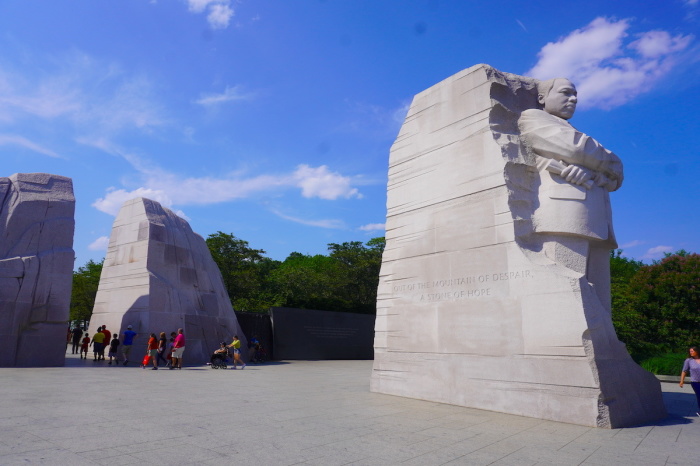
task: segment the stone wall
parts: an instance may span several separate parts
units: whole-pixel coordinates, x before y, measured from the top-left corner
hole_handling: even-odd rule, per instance
[[[19,173],[6,178],[0,178],[0,367],[25,366],[60,366],[64,364],[71,292],[74,257],[73,245],[75,201],[71,179],[56,175],[37,173],[25,174]]]

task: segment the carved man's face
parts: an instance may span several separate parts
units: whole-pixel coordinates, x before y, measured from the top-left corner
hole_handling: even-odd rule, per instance
[[[560,78],[555,80],[553,87],[546,96],[538,95],[538,102],[543,105],[546,112],[566,120],[570,119],[573,115],[575,111],[577,102],[577,92],[575,86],[567,79]]]

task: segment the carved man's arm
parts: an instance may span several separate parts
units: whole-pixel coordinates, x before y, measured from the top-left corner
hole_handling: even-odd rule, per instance
[[[620,187],[623,177],[622,163],[616,155],[604,147],[594,139],[575,129],[565,121],[540,111],[525,111],[521,116],[519,122],[522,137],[533,152],[541,156],[561,161],[595,171],[590,177],[594,179],[599,186],[605,185],[609,191]],[[566,176],[574,169],[570,169]],[[601,175],[608,179],[602,179]]]

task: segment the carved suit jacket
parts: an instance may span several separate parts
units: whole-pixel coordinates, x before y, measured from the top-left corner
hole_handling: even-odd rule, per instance
[[[540,180],[538,195],[539,202],[532,216],[533,230],[540,233],[562,233],[576,235],[598,240],[609,240],[612,248],[616,247],[612,225],[612,215],[608,191],[618,189],[623,179],[623,170],[621,161],[615,154],[605,148],[594,139],[575,129],[565,120],[537,109],[523,111],[518,122],[522,140],[527,148],[535,154]],[[594,184],[590,189],[580,185],[571,184],[559,175],[550,172],[545,168],[552,158],[567,164],[575,164],[603,174],[611,180],[608,186],[600,187]]]

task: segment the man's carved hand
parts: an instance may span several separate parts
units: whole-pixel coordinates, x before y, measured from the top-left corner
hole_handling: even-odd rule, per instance
[[[561,173],[561,177],[563,177],[567,182],[578,185],[581,185],[593,178],[594,174],[591,170],[581,167],[577,165],[571,164],[566,167]]]
[[[601,187],[609,191],[614,191],[618,186],[618,182],[615,180],[608,177],[602,173],[597,173],[594,180],[597,186]]]

